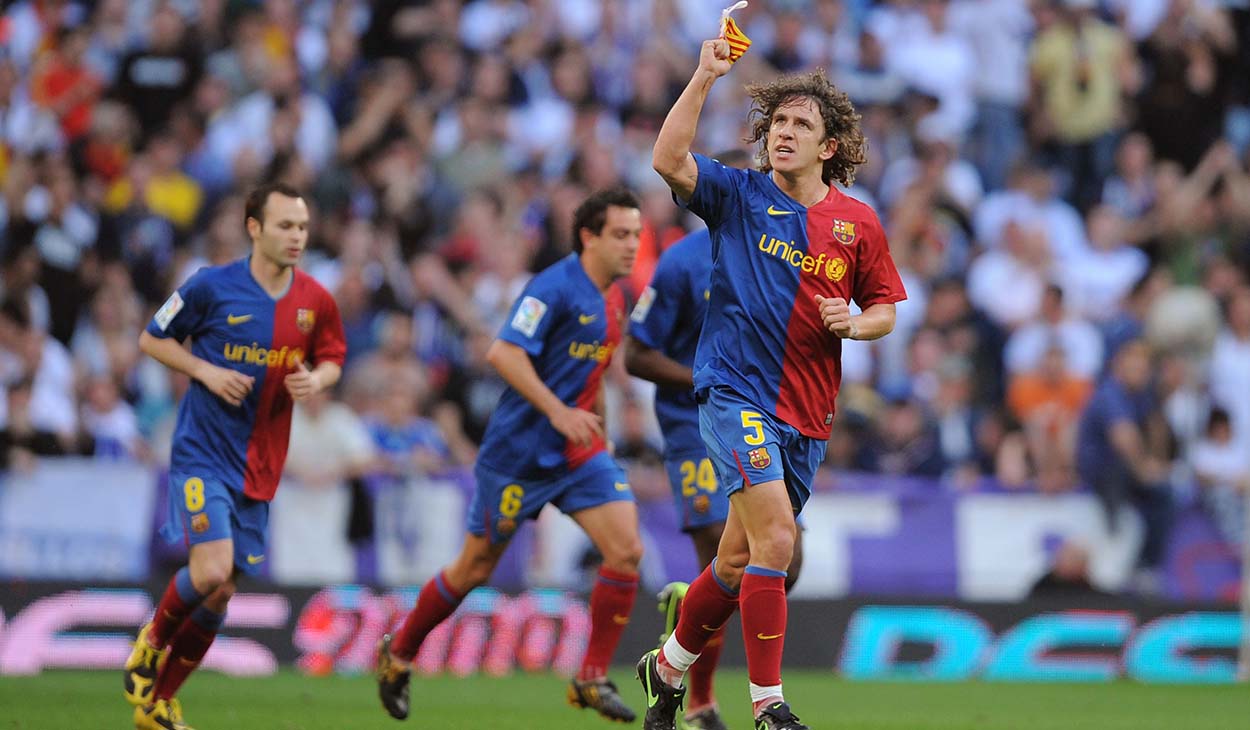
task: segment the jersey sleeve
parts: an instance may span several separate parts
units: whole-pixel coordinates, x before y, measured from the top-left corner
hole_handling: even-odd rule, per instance
[[[554,284],[551,277],[541,274],[533,278],[513,305],[497,339],[522,347],[532,358],[542,354],[545,341],[563,306],[563,301],[560,288]]]
[[[314,365],[327,361],[332,362],[342,367],[346,357],[346,343],[344,329],[339,309],[332,295],[323,290],[321,294],[322,302],[320,307],[321,315],[318,321],[312,356]]]
[[[726,166],[717,161],[700,154],[693,153],[698,171],[695,187],[690,199],[684,202],[674,195],[676,202],[699,216],[711,227],[717,227],[737,209],[742,197],[742,187],[745,183],[747,175],[746,171]]]
[[[674,250],[671,250],[661,257],[653,274],[652,280],[639,297],[630,318],[630,335],[641,344],[655,350],[664,350],[664,344],[668,342],[676,326],[684,297],[682,272]]]
[[[207,269],[200,269],[172,294],[157,311],[145,329],[150,335],[160,338],[171,338],[181,342],[189,336],[194,335],[203,324],[209,313],[211,298],[210,284],[207,280]]]
[[[878,220],[873,216],[870,220],[861,243],[860,257],[857,263],[852,297],[862,310],[875,304],[899,302],[907,298],[903,283],[890,253],[886,238]]]

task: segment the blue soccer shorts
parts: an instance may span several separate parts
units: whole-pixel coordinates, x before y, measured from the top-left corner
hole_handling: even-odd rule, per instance
[[[182,541],[189,546],[223,539],[233,540],[234,563],[242,572],[253,575],[259,573],[266,558],[266,539],[269,503],[245,496],[242,491],[229,488],[220,478],[212,474],[171,471],[169,489],[169,519],[160,532],[170,543]]]
[[[717,386],[698,393],[700,430],[721,487],[727,498],[747,486],[775,480],[784,481],[795,512],[799,512],[810,497],[813,478],[825,456],[827,442],[805,436],[792,426],[746,400],[729,388]]]
[[[546,504],[551,503],[566,514],[617,501],[633,501],[634,497],[624,472],[608,453],[600,452],[573,471],[551,479],[519,479],[478,464],[475,468],[476,486],[467,517],[467,530],[473,535],[488,536],[491,543],[496,544],[510,540],[523,520],[534,519]]]
[[[681,453],[666,455],[665,465],[674,498],[681,520],[682,532],[693,532],[705,527],[725,522],[728,516],[729,504],[727,495],[720,487],[715,468],[705,449],[701,445],[696,449],[683,449]]]

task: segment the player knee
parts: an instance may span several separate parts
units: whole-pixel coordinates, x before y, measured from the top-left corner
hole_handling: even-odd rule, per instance
[[[231,581],[233,569],[229,563],[213,562],[206,562],[192,567],[192,582],[197,591],[205,595],[212,594]],[[234,588],[231,584],[231,593]]]
[[[779,527],[767,531],[755,540],[751,552],[751,564],[779,570],[784,570],[790,565],[794,547],[794,533],[792,529]]]
[[[634,539],[605,551],[604,558],[604,566],[614,570],[627,573],[637,573],[643,554],[643,547],[640,539]]]
[[[715,562],[715,574],[719,581],[735,591],[741,583],[742,577],[749,560],[749,552],[719,554]]]
[[[224,613],[230,600],[236,592],[237,586],[233,579],[227,579],[208,595],[203,602],[204,607],[217,613]]]
[[[446,570],[446,578],[453,588],[462,595],[475,588],[486,584],[490,579],[497,561],[492,555],[486,552],[471,551],[464,554],[451,566]]]

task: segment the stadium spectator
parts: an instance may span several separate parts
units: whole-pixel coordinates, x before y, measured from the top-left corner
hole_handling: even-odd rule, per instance
[[[1160,434],[1160,414],[1150,391],[1152,365],[1150,348],[1144,341],[1136,340],[1123,344],[1115,356],[1109,374],[1098,386],[1083,413],[1078,426],[1076,464],[1079,476],[1092,487],[1102,502],[1109,531],[1121,530],[1121,509],[1132,508],[1140,514],[1145,524],[1145,536],[1138,559],[1140,588],[1148,591],[1157,590],[1158,571],[1172,515],[1172,501],[1168,475],[1167,455]]]
[[[1079,378],[1092,379],[1101,371],[1103,362],[1103,341],[1097,329],[1089,322],[1078,316],[1074,316],[1065,304],[1064,290],[1056,284],[1050,284],[1044,289],[1038,318],[1019,327],[1008,339],[1003,352],[1004,364],[1009,374],[1032,371],[1038,368],[1048,347],[1053,343],[1063,348],[1066,368]]]
[[[1234,440],[1230,414],[1218,407],[1211,410],[1205,434],[1191,449],[1189,459],[1200,487],[1199,500],[1216,524],[1225,540],[1234,545],[1241,545],[1245,539],[1245,498],[1250,489],[1250,453]]]
[[[1068,175],[1066,200],[1082,210],[1097,202],[1104,181],[1112,170],[1116,135],[1126,121],[1125,96],[1136,91],[1140,84],[1138,62],[1128,38],[1119,28],[1104,21],[1097,14],[1097,0],[1065,0],[1055,22],[1046,27],[1039,23],[1038,34],[1032,49],[1031,67],[1040,107],[1035,115],[1033,132],[1036,137],[1055,144],[1058,161]]]
[[[169,124],[175,106],[189,98],[198,83],[202,68],[202,55],[196,39],[188,39],[184,20],[174,3],[160,2],[155,4],[147,29],[145,42],[119,60],[114,91],[116,97],[135,113],[140,127],[141,140],[145,140],[161,128]]]
[[[330,394],[323,391],[300,402],[293,410],[285,476],[272,504],[271,529],[274,559],[271,569],[276,579],[289,584],[319,585],[352,581],[355,574],[354,552],[349,547],[347,522],[352,496],[350,482],[365,475],[375,463],[376,449],[364,422],[347,406],[331,399]]]

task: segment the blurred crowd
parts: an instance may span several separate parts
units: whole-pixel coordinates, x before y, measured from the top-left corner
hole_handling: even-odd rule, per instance
[[[642,195],[646,232],[629,291],[644,288],[662,250],[701,223],[679,210],[649,163],[656,131],[695,67],[700,41],[717,34],[723,0],[392,0],[370,3],[357,0],[20,0],[0,14],[0,454],[7,469],[59,452],[157,461],[167,454],[176,401],[188,383],[138,353],[136,335],[166,295],[200,266],[226,262],[247,252],[241,196],[260,180],[281,179],[306,192],[315,219],[304,267],[336,295],[347,331],[349,358],[340,392],[297,411],[289,469],[312,483],[336,483],[364,473],[404,476],[470,463],[502,385],[482,356],[529,276],[569,252],[571,211],[590,190],[624,182]],[[821,66],[857,105],[869,142],[869,160],[848,192],[876,207],[909,293],[891,337],[844,347],[844,382],[827,467],[926,477],[954,489],[1095,490],[1111,508],[1132,503],[1159,536],[1177,499],[1204,503],[1230,542],[1242,536],[1241,496],[1250,480],[1250,1],[1229,0],[760,0],[736,16],[755,44],[710,96],[695,149],[710,152],[741,146],[747,130],[745,83]],[[653,466],[660,452],[647,385],[626,376],[619,362],[612,372],[609,427],[619,455]]]

